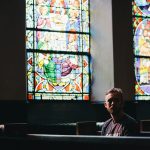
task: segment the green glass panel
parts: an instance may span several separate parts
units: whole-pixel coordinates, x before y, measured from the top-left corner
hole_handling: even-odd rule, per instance
[[[73,93],[79,93],[83,92],[82,87],[83,87],[82,82],[82,71],[85,70],[84,73],[86,70],[87,65],[88,67],[88,62],[87,64],[83,61],[82,60],[82,56],[78,55],[57,54],[49,54],[35,53],[35,75],[36,91],[43,91],[52,92]],[[87,83],[89,87],[89,82],[87,82]],[[88,72],[85,73],[88,74]]]

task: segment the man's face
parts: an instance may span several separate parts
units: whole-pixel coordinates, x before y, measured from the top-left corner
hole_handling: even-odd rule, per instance
[[[120,97],[115,93],[109,93],[109,94],[105,96],[105,101],[104,105],[107,110],[110,114],[117,114],[122,110],[123,104],[122,99],[120,99]]]

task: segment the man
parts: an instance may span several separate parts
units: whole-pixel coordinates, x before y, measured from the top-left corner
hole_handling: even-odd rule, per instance
[[[104,105],[108,112],[110,113],[111,117],[110,119],[106,121],[102,127],[102,135],[109,136],[133,136],[138,135],[138,130],[139,132],[138,124],[135,119],[128,115],[123,111],[124,102],[123,97],[123,93],[121,89],[119,88],[112,88],[106,93],[105,97],[105,101]]]

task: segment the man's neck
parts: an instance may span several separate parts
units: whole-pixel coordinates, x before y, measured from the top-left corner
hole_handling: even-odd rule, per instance
[[[125,113],[122,111],[121,111],[117,114],[111,114],[112,120],[113,118],[114,123],[117,123],[120,119],[121,121],[121,119],[124,115]]]

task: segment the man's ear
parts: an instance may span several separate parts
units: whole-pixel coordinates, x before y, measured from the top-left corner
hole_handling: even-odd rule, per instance
[[[107,108],[107,105],[105,101],[104,103],[104,107]]]

